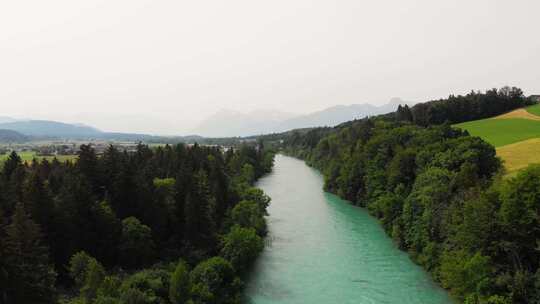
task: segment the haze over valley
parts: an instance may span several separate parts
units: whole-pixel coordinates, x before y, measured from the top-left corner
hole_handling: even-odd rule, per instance
[[[0,129],[13,131],[36,138],[81,139],[97,139],[140,140],[144,141],[158,136],[169,137],[193,136],[194,135],[208,137],[239,137],[283,132],[295,129],[308,128],[322,126],[333,126],[351,120],[364,118],[370,116],[389,113],[395,111],[399,105],[412,104],[394,97],[388,104],[381,106],[375,106],[368,104],[339,105],[319,111],[303,115],[294,114],[271,110],[260,110],[248,113],[222,110],[207,118],[189,133],[185,134],[177,134],[167,136],[163,134],[127,133],[99,129],[82,123],[74,124],[55,121],[24,119],[17,119],[9,117],[0,117]],[[116,122],[129,124],[129,120],[124,122],[120,117]]]
[[[142,0],[26,0],[0,2],[0,304],[533,304],[540,303],[540,0],[393,0],[371,1],[343,0],[206,1]]]
[[[212,137],[224,137],[257,135],[281,132],[296,129],[323,126],[334,126],[347,121],[364,118],[369,116],[389,113],[395,111],[399,105],[413,105],[413,103],[404,101],[398,98],[393,98],[389,103],[381,106],[367,104],[338,105],[315,112],[298,115],[276,111],[266,110],[261,110],[248,113],[244,113],[224,110],[217,113],[203,121],[193,132],[195,134]]]

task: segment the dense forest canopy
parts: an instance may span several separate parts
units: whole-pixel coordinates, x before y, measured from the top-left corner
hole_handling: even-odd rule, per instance
[[[462,122],[475,120],[492,117],[528,105],[533,104],[534,100],[524,97],[522,90],[516,87],[502,87],[504,88],[487,90],[485,93],[473,91],[466,95],[452,95],[445,99],[441,99],[417,104],[410,108],[406,105],[398,108],[395,114],[396,119],[402,121],[410,121],[422,126],[437,124],[448,122],[453,124]]]
[[[261,145],[242,146],[225,151],[221,148],[182,144],[153,149],[141,144],[133,154],[111,147],[98,157],[91,145],[82,145],[76,162],[34,161],[30,164],[23,163],[16,153],[12,153],[0,172],[0,303],[55,303],[59,300],[66,303],[227,303],[237,303],[242,285],[239,276],[262,249],[266,226],[264,216],[270,199],[259,190],[251,186],[256,179],[270,171],[273,164],[273,154]]]
[[[502,167],[493,147],[479,138],[469,136],[466,132],[452,128],[447,122],[457,122],[499,114],[531,102],[523,97],[519,89],[490,90],[484,94],[475,93],[417,105],[411,109],[400,107],[400,111],[393,114],[350,122],[334,128],[318,128],[303,132],[292,132],[283,138],[282,146],[285,152],[303,159],[309,164],[321,170],[325,177],[325,189],[366,208],[378,218],[386,231],[401,249],[408,251],[413,260],[432,273],[434,277],[458,299],[467,303],[540,303],[540,166],[532,166],[515,177],[504,180],[500,178]]]

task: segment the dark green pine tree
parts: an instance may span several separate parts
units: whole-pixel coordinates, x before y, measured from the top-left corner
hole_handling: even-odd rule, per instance
[[[15,203],[21,199],[17,196],[20,192],[20,184],[16,181],[12,181],[15,176],[22,178],[24,177],[24,169],[22,169],[22,163],[21,159],[16,152],[12,152],[3,164],[2,171],[1,170],[0,188],[2,191],[0,194],[0,206],[8,217],[13,211]]]
[[[7,160],[4,162],[2,171],[2,175],[3,179],[7,182],[11,177],[12,174],[18,167],[22,165],[22,161],[20,157],[18,156],[16,152],[13,151],[9,156]]]
[[[412,112],[408,105],[405,105],[404,108],[404,116],[405,120],[411,122],[413,121],[413,117]]]
[[[5,210],[9,216],[13,213],[16,203],[23,201],[23,184],[27,174],[26,169],[24,165],[19,165],[14,169],[6,186],[5,200],[6,206]]]
[[[111,205],[118,217],[122,219],[131,216],[138,216],[140,212],[139,200],[142,199],[137,195],[140,190],[137,185],[136,178],[137,171],[135,162],[130,160],[126,152],[123,157],[123,161],[118,173],[113,177],[111,188],[108,194]]]
[[[96,194],[103,195],[103,190],[100,184],[101,173],[99,169],[98,163],[98,159],[94,149],[89,145],[81,145],[79,153],[78,161],[76,162],[76,166],[79,172],[83,174],[91,185],[93,193]]]
[[[48,186],[52,193],[58,194],[64,183],[64,179],[66,175],[66,166],[58,161],[56,157],[50,162],[50,168],[49,166],[48,171],[46,179],[48,182]]]
[[[39,224],[46,233],[50,228],[54,205],[48,190],[46,187],[37,170],[36,169],[27,179],[23,188],[23,201],[26,209],[30,214],[33,220]]]
[[[41,179],[43,180],[47,180],[49,177],[51,170],[51,166],[50,162],[46,159],[43,159],[39,164],[37,170]]]
[[[107,197],[113,189],[114,181],[116,177],[120,172],[123,159],[123,154],[117,149],[112,145],[110,145],[99,159],[103,179],[103,183],[105,187],[106,195]]]
[[[56,292],[54,288],[56,278],[56,274],[53,267],[49,262],[48,249],[42,242],[42,235],[38,224],[31,220],[21,203],[17,203],[11,222],[7,227],[4,242],[4,250],[8,281],[7,284],[7,297],[8,303],[52,303]]]
[[[412,122],[413,118],[412,113],[408,105],[403,106],[399,105],[397,110],[396,112],[398,121],[405,121]]]
[[[96,202],[92,194],[90,185],[84,176],[76,174],[69,174],[65,176],[63,185],[56,200],[57,204],[57,209],[55,223],[55,230],[51,232],[51,236],[54,240],[53,243],[62,245],[54,247],[55,263],[65,263],[71,255],[80,250],[84,250],[95,256],[98,236],[95,228],[94,209]]]
[[[2,208],[0,208],[0,286],[3,288],[0,288],[0,304],[7,304],[7,289],[2,287],[8,286],[8,276],[6,260],[5,253],[5,246],[4,242],[5,238],[5,224],[8,222],[4,215]]]
[[[1,227],[3,218],[1,217],[6,215],[6,208],[7,206],[5,202],[6,202],[5,191],[5,185],[0,180],[0,227]],[[0,230],[1,233],[1,228]]]
[[[221,221],[225,215],[226,211],[230,207],[230,203],[228,195],[229,192],[227,176],[225,175],[224,166],[223,162],[221,157],[215,157],[211,156],[209,159],[209,165],[210,169],[209,174],[209,180],[211,192],[214,193],[215,201],[215,218],[217,222]]]
[[[211,195],[208,183],[208,179],[206,174],[202,169],[197,173],[193,175],[193,183],[186,200],[184,216],[185,214],[185,221],[184,219],[186,237],[191,243],[197,247],[207,249],[214,239],[215,227],[214,212],[214,199]]]

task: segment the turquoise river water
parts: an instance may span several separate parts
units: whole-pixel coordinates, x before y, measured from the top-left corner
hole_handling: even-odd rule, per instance
[[[447,293],[433,282],[429,275],[411,261],[407,254],[397,249],[376,220],[363,209],[355,207],[333,195],[323,191],[323,177],[315,170],[305,165],[302,161],[278,154],[273,172],[260,180],[258,184],[272,199],[268,217],[269,231],[266,248],[257,261],[251,276],[247,278],[246,302],[252,304],[284,303],[289,304],[343,304],[347,303],[362,304],[380,303],[399,304],[413,304],[420,303],[431,304],[452,303]]]

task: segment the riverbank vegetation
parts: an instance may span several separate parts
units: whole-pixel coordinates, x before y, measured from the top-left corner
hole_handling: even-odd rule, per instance
[[[325,189],[367,209],[380,220],[383,227],[401,249],[408,251],[412,259],[431,273],[436,280],[462,302],[470,304],[491,303],[540,303],[540,166],[532,166],[513,178],[501,180],[502,166],[493,146],[478,137],[472,137],[465,131],[453,128],[446,121],[453,123],[484,117],[483,107],[490,107],[489,116],[529,103],[516,89],[505,89],[440,100],[427,105],[416,105],[417,111],[402,107],[396,113],[347,123],[333,128],[320,128],[302,132],[290,132],[283,139],[283,151],[303,159],[309,164],[322,171],[325,177]],[[419,118],[418,113],[433,113]]]
[[[266,232],[264,216],[270,200],[262,191],[252,186],[255,180],[271,170],[274,155],[260,146],[243,146],[225,151],[217,147],[189,146],[181,145],[152,148],[140,144],[134,153],[121,152],[112,146],[99,158],[91,146],[83,145],[75,162],[44,161],[26,164],[13,152],[5,162],[0,175],[0,303],[108,303],[239,303],[242,284],[240,277],[263,248],[263,237]]]

